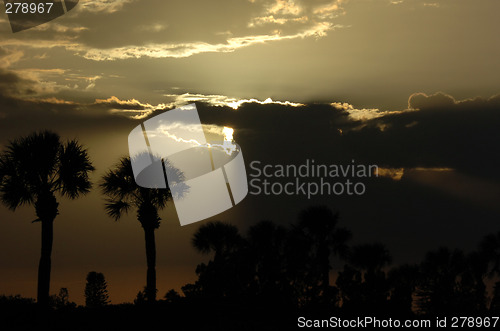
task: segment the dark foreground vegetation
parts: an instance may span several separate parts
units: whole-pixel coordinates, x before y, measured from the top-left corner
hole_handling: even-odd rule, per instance
[[[234,225],[220,222],[211,222],[201,225],[192,238],[193,247],[202,253],[211,254],[210,262],[196,266],[197,282],[182,287],[182,294],[170,289],[161,299],[150,300],[146,290],[139,292],[132,304],[110,305],[103,274],[92,272],[87,276],[86,307],[70,303],[66,289],[50,297],[50,307],[41,308],[32,298],[0,297],[0,310],[7,330],[24,329],[46,326],[54,330],[112,330],[124,328],[147,328],[159,325],[170,330],[190,329],[205,330],[285,330],[297,328],[298,317],[304,316],[310,319],[328,319],[333,316],[347,319],[370,316],[397,319],[433,319],[446,316],[500,316],[500,282],[495,282],[499,274],[500,233],[484,237],[476,251],[467,254],[461,251],[444,248],[428,252],[421,264],[392,266],[390,253],[381,242],[350,246],[351,233],[346,229],[338,226],[339,215],[324,206],[313,206],[301,212],[296,223],[286,228],[265,220],[256,224],[243,237]],[[332,260],[343,261],[333,267]],[[495,284],[488,293],[487,284]],[[330,274],[334,274],[335,281],[331,282]]]

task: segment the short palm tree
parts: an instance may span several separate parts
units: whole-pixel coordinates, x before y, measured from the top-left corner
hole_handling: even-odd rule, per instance
[[[218,221],[211,221],[200,226],[193,236],[191,242],[194,248],[199,252],[205,254],[213,254],[213,260],[209,261],[207,265],[203,263],[196,268],[196,273],[200,276],[197,282],[204,294],[210,297],[240,296],[245,292],[253,276],[251,257],[247,255],[245,241],[238,232],[238,228],[231,224]]]
[[[135,181],[130,158],[123,157],[119,162],[114,169],[109,171],[104,175],[100,186],[103,192],[107,197],[106,210],[108,215],[118,221],[130,208],[137,208],[137,218],[144,230],[145,236],[147,265],[146,298],[150,303],[156,301],[156,258],[155,235],[154,231],[159,228],[161,218],[158,216],[158,210],[163,209],[172,197],[170,189],[156,189],[144,188],[137,185]],[[183,174],[178,170],[171,168],[167,162],[164,167],[170,167],[169,172],[177,176],[178,181],[183,181]],[[176,192],[182,194],[182,191]]]
[[[58,203],[55,194],[74,199],[89,192],[92,186],[88,174],[94,170],[86,150],[74,139],[63,143],[58,134],[48,131],[42,131],[11,141],[4,152],[0,156],[0,199],[9,209],[14,210],[23,205],[34,205],[37,218],[34,222],[41,222],[42,231],[41,242],[41,256],[39,264],[37,302],[42,306],[48,305],[49,296],[51,265],[51,257],[53,238],[53,223],[58,213]]]
[[[380,271],[384,267],[388,265],[392,262],[392,258],[388,250],[383,244],[379,243],[374,243],[370,244],[365,244],[354,246],[351,251],[349,259],[351,264],[356,267],[362,270],[366,271],[366,273],[371,275],[375,274]]]
[[[327,206],[313,206],[301,211],[299,215],[298,227],[311,239],[314,244],[315,256],[319,264],[321,281],[321,288],[325,294],[329,287],[329,273],[331,268],[330,259],[332,255],[336,255],[342,258],[346,257],[348,250],[347,242],[351,239],[351,232],[344,228],[337,226],[339,217],[339,214],[331,211]]]

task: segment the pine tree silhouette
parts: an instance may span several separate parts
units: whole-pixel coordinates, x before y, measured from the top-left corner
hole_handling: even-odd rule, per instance
[[[86,279],[87,281],[85,289],[85,302],[87,307],[101,307],[109,304],[109,297],[107,289],[107,284],[105,279],[104,274],[93,271],[89,272]]]

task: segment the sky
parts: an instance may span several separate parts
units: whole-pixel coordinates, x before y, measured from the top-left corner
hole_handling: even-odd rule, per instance
[[[252,160],[268,164],[301,164],[312,159],[325,164],[343,163],[376,164],[383,170],[378,178],[363,179],[368,191],[362,196],[276,196],[250,195],[236,207],[206,221],[181,227],[172,204],[161,213],[163,221],[157,233],[157,271],[159,295],[195,280],[195,265],[210,258],[199,254],[191,247],[190,238],[199,225],[217,218],[237,225],[243,233],[258,220],[267,219],[290,226],[300,210],[310,205],[325,204],[340,211],[342,225],[354,231],[354,243],[381,241],[392,251],[395,263],[418,262],[426,251],[442,245],[472,250],[484,234],[498,231],[500,187],[498,146],[500,44],[498,40],[500,3],[495,0],[392,0],[232,0],[200,1],[80,0],[77,6],[63,16],[28,30],[13,33],[3,7],[0,16],[0,149],[4,149],[11,139],[42,129],[53,129],[65,139],[77,138],[87,149],[96,169],[91,178],[95,184],[128,151],[127,134],[143,120],[177,106],[196,102],[203,124],[234,128],[234,139],[241,147],[249,175]],[[71,299],[83,304],[83,289],[87,272],[94,270],[106,274],[112,303],[130,302],[145,283],[144,233],[132,212],[117,223],[105,215],[103,196],[95,190],[77,201],[62,200],[55,226],[51,292],[67,286]],[[0,205],[0,247],[4,253],[0,257],[0,293],[35,297],[40,238],[39,225],[30,223],[35,218],[33,207],[23,207],[13,213]]]

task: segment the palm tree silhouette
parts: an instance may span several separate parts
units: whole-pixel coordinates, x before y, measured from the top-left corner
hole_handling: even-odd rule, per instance
[[[388,281],[391,288],[390,303],[391,311],[400,315],[408,315],[412,313],[413,303],[413,296],[419,281],[420,273],[417,265],[404,264],[391,269],[388,274]]]
[[[420,266],[421,274],[425,276],[421,278],[417,290],[417,306],[420,311],[429,314],[450,314],[458,311],[460,299],[460,279],[466,265],[466,259],[464,253],[459,249],[451,250],[445,247],[441,247],[436,250],[428,252]]]
[[[214,253],[214,258],[206,265],[203,263],[198,266],[196,271],[199,276],[199,284],[205,294],[214,297],[234,296],[242,293],[248,285],[249,268],[251,267],[245,246],[245,241],[240,235],[236,226],[219,221],[215,221],[202,224],[194,234],[192,240],[192,244],[195,249],[204,254]]]
[[[391,255],[385,246],[381,243],[373,243],[371,244],[364,244],[353,247],[349,259],[350,263],[354,266],[362,270],[366,271],[366,275],[373,275],[381,271],[382,267],[389,265],[392,261]]]
[[[219,263],[224,259],[228,257],[231,253],[236,251],[242,245],[243,240],[238,232],[238,228],[236,226],[219,221],[212,221],[200,226],[193,236],[192,240],[192,244],[200,253],[207,254],[214,252],[214,263]]]
[[[42,306],[47,306],[49,302],[52,245],[53,241],[53,223],[58,213],[58,204],[55,194],[74,199],[89,192],[92,185],[89,179],[89,173],[94,170],[86,150],[75,140],[61,142],[59,135],[49,131],[42,131],[11,141],[4,152],[0,156],[0,199],[9,209],[14,210],[23,205],[34,205],[37,218],[34,222],[41,222],[41,256],[39,264],[38,277],[37,302]]]
[[[333,213],[327,206],[312,206],[300,212],[299,217],[298,227],[303,230],[305,234],[311,238],[315,246],[315,257],[318,261],[321,275],[321,282],[323,293],[327,292],[329,288],[329,272],[331,268],[330,259],[330,255],[337,255],[341,257],[345,257],[348,250],[347,243],[351,237],[351,232],[346,229],[337,226],[339,215],[338,213]]]
[[[107,196],[105,209],[108,215],[117,221],[131,208],[137,208],[137,218],[144,230],[145,236],[147,267],[147,275],[145,292],[146,298],[150,303],[156,301],[156,258],[155,235],[154,231],[159,228],[161,218],[158,216],[158,210],[163,209],[172,197],[171,189],[158,189],[144,188],[137,185],[135,181],[130,158],[124,156],[118,163],[113,170],[108,171],[103,177],[100,186],[103,192]],[[169,165],[165,160],[164,165],[169,170],[169,174],[176,174],[179,183],[183,181],[183,173]],[[180,194],[184,193],[182,189],[177,188],[176,193]]]
[[[478,313],[484,313],[486,310],[487,297],[486,288],[484,281],[487,278],[489,266],[489,262],[488,257],[477,251],[473,251],[466,255],[465,254],[464,269],[460,277],[460,292],[461,306],[471,311]]]
[[[355,267],[364,272],[363,275],[363,281],[361,289],[363,294],[362,299],[363,308],[372,312],[378,312],[385,309],[389,292],[389,288],[383,268],[391,263],[392,259],[388,250],[382,243],[374,243],[372,244],[365,244],[354,246],[351,251],[349,258],[349,262]]]
[[[248,240],[250,248],[252,252],[252,259],[255,265],[256,280],[260,291],[267,295],[277,294],[277,292],[284,292],[283,286],[286,282],[285,263],[285,257],[284,257],[287,234],[287,229],[268,220],[264,220],[250,227],[248,231]]]
[[[488,275],[491,277],[495,275],[495,274],[500,275],[500,232],[493,234],[489,234],[484,237],[481,241],[479,245],[479,250],[480,254],[484,256],[487,260],[489,265],[488,270]]]

